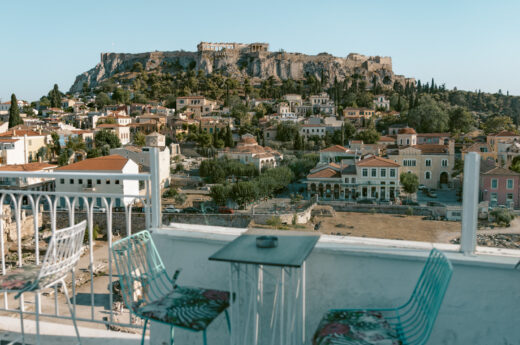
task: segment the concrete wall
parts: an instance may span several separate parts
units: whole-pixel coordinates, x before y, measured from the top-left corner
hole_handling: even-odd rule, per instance
[[[422,249],[402,248],[404,241],[377,240],[385,246],[355,244],[347,239],[334,239],[329,236],[323,236],[307,261],[307,312],[306,331],[308,344],[324,312],[331,308],[392,307],[405,302],[410,295],[422,268],[431,244],[417,243]],[[472,258],[466,257],[456,251],[448,253],[454,265],[454,274],[428,344],[459,345],[520,344],[520,328],[516,327],[520,298],[518,287],[520,272],[514,270],[515,257],[480,255]],[[211,229],[203,227],[199,229],[183,227],[186,231],[170,229],[156,230],[153,235],[156,244],[170,275],[175,269],[184,268],[178,282],[182,285],[201,286],[229,290],[229,263],[207,261],[209,257],[241,232],[227,228]],[[208,328],[208,337],[213,345],[228,344],[229,338],[224,317],[220,317]],[[202,335],[176,329],[176,342],[184,344],[200,344]],[[168,327],[152,324],[151,344],[162,344],[167,339]],[[459,247],[452,245],[443,245],[453,250]],[[272,289],[266,289],[267,294],[272,293]]]

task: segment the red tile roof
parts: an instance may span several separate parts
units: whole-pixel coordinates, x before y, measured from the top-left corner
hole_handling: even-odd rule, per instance
[[[350,151],[346,148],[340,145],[335,145],[321,150],[320,152],[346,152]]]
[[[392,160],[376,156],[372,156],[356,163],[357,166],[366,167],[399,167],[400,165]]]
[[[310,178],[337,178],[341,177],[341,173],[333,169],[329,168],[326,168],[324,169],[308,175],[307,177]]]
[[[54,164],[43,163],[37,162],[32,162],[34,163],[20,164],[16,164],[0,166],[0,171],[38,171],[46,169],[55,168],[58,166]]]
[[[93,158],[84,160],[79,162],[57,168],[56,170],[61,171],[81,171],[85,170],[94,171],[121,171],[127,163],[128,159],[123,157],[119,155],[112,155],[106,156]]]

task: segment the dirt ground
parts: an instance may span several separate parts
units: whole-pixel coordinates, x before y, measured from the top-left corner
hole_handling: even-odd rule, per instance
[[[320,223],[319,231],[324,234],[329,234],[346,236],[365,237],[432,242],[440,242],[449,243],[450,239],[460,236],[461,226],[461,222],[423,220],[423,216],[412,216],[347,212],[335,212],[334,217],[319,216],[315,216],[312,223],[293,226],[288,224],[287,228],[291,230],[308,231],[314,231],[314,225]],[[269,228],[269,226],[255,224],[251,224],[250,227],[263,228]]]

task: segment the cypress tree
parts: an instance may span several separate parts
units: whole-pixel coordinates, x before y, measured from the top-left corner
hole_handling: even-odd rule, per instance
[[[227,127],[226,134],[225,145],[228,147],[232,147],[234,146],[232,133],[229,124]]]
[[[49,95],[51,106],[52,107],[61,108],[61,92],[60,92],[57,84],[54,84],[54,86],[52,90],[50,91]]]
[[[12,94],[11,99],[11,105],[9,109],[9,120],[8,127],[11,128],[18,125],[23,124],[23,121],[20,116],[20,111],[18,105],[17,99],[15,95],[16,94]]]

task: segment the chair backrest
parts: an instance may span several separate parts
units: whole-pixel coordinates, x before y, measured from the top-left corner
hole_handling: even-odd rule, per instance
[[[160,298],[172,290],[172,282],[168,276],[165,268],[149,232],[145,230],[115,242],[112,246],[112,254],[115,261],[123,296],[124,302],[129,310],[134,311],[134,307],[136,303],[148,302]]]
[[[426,343],[430,335],[443,299],[453,272],[453,268],[451,263],[444,254],[436,249],[432,249],[413,292],[408,302],[399,308],[400,326],[398,330],[406,345],[418,345]]]
[[[38,277],[37,282],[43,286],[51,284],[62,278],[75,267],[81,255],[81,251],[87,222],[85,220],[75,225],[55,231],[50,240],[48,246]]]

